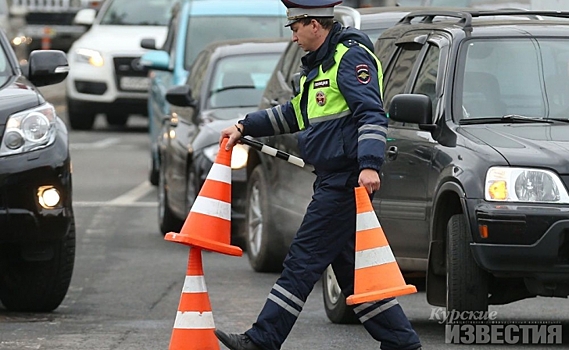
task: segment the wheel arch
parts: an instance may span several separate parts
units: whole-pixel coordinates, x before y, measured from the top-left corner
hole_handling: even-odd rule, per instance
[[[431,216],[430,239],[427,274],[426,293],[427,300],[431,305],[446,306],[446,229],[448,221],[453,215],[461,213],[467,213],[466,202],[466,194],[461,184],[455,181],[448,181],[440,186],[434,198]]]

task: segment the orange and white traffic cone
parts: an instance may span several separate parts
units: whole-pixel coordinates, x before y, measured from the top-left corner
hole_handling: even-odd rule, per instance
[[[232,151],[224,150],[228,139],[224,139],[218,153],[215,161],[185,221],[180,233],[170,232],[165,235],[164,239],[211,251],[236,256],[242,256],[242,249],[230,244],[231,238],[231,159]]]
[[[203,270],[202,261],[202,251],[197,248],[190,248],[189,254],[187,271],[170,342],[169,350],[216,350],[220,349],[218,341],[214,333],[215,328],[211,305],[208,297]]]
[[[359,187],[355,189],[357,216],[356,226],[354,294],[345,299],[347,304],[351,305],[374,301],[408,294],[417,293],[416,286],[406,284],[377,217],[373,209],[369,196],[365,187]]]
[[[41,41],[41,49],[44,50],[50,50],[51,48],[51,39],[52,31],[50,27],[47,26],[43,28],[43,33]]]

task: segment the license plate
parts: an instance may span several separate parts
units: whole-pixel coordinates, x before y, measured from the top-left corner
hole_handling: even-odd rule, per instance
[[[120,80],[120,85],[121,89],[125,90],[129,90],[146,91],[149,89],[149,78],[145,77],[121,77]]]

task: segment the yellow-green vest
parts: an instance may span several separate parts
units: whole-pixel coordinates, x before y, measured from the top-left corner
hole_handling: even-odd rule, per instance
[[[348,51],[348,47],[342,43],[339,43],[336,48],[336,52],[334,56],[336,64],[326,72],[323,72],[321,64],[318,68],[318,74],[311,82],[308,87],[307,114],[310,123],[317,122],[341,118],[351,114],[349,107],[338,87],[337,80],[338,67],[344,54]],[[306,76],[302,76],[300,82],[300,93],[291,100],[293,106],[300,130],[306,129],[302,115],[300,103],[301,99],[304,94]],[[383,79],[381,63],[373,53],[368,48],[361,44],[358,44],[363,48],[374,58],[377,64],[379,89],[382,97],[383,89]],[[330,85],[326,87],[324,95],[324,90],[314,84],[313,82],[323,81],[328,80]],[[325,99],[323,104],[316,103],[319,99],[321,101]]]

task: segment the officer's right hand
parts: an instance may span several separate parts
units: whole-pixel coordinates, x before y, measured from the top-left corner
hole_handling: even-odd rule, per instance
[[[228,127],[222,130],[221,133],[219,141],[219,146],[221,147],[223,139],[228,138],[228,140],[226,146],[226,150],[230,150],[240,139],[242,136],[243,129],[243,125],[239,124],[236,124],[236,125]]]

